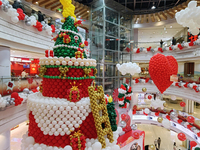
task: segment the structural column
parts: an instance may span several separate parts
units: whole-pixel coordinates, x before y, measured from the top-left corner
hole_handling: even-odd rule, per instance
[[[0,134],[0,149],[3,150],[10,150],[10,130],[8,130]]]
[[[138,103],[138,93],[133,93],[131,103],[131,108],[135,105],[139,104]]]
[[[11,73],[10,64],[10,48],[8,47],[0,46],[0,77],[4,76],[5,77],[10,77]]]
[[[194,112],[194,101],[189,100],[187,99],[182,100],[184,101],[186,105],[183,109],[184,112],[191,114]]]

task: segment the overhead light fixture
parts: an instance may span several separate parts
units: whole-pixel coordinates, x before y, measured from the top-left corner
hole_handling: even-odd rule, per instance
[[[80,18],[82,16],[77,16]]]
[[[156,8],[154,4],[154,1],[153,3],[153,7],[152,5],[151,9],[155,9]]]
[[[38,4],[38,2],[35,3]]]
[[[172,28],[172,26],[169,27]]]
[[[177,10],[174,11],[177,12]]]
[[[168,31],[164,32],[167,33],[167,32]]]
[[[88,13],[90,12],[88,11],[87,11]]]

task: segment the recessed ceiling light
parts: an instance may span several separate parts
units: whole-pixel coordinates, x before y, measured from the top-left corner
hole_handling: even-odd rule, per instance
[[[87,11],[88,13],[90,12],[88,11]]]
[[[35,3],[38,4],[38,2]]]
[[[77,16],[80,18],[82,16]]]
[[[177,12],[177,10],[174,11]]]
[[[151,9],[155,9],[157,7],[153,6],[152,5]]]
[[[172,26],[169,27],[172,28]]]

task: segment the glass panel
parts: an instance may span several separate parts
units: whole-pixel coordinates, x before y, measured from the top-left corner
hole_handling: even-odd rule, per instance
[[[104,34],[110,35],[116,37],[118,37],[118,26],[115,25],[108,22],[106,22],[106,27],[105,31],[106,33]]]
[[[121,27],[120,28],[120,40],[130,41],[130,39],[131,31],[125,28]]]
[[[131,27],[131,25],[132,15],[128,15],[122,14],[120,16],[120,25],[121,25],[125,27],[130,29]]]
[[[105,62],[110,63],[118,63],[118,51],[111,51],[105,50]]]
[[[105,16],[106,20],[107,20],[113,23],[118,24],[118,13],[111,10],[107,8],[105,10]]]
[[[114,85],[113,84],[114,79],[112,78],[109,78],[105,79],[104,85],[105,83],[105,88],[104,93],[107,94],[111,95],[112,94]]]
[[[96,1],[96,2],[92,4],[92,8],[94,9],[99,7],[102,6],[103,6],[104,2],[104,0],[100,0]]]
[[[100,78],[96,78],[96,82],[95,80],[96,84],[96,86],[99,86],[103,84],[103,80]]]
[[[119,62],[121,63],[125,63],[130,62],[131,54],[131,53],[126,52],[128,53],[122,52],[120,54],[120,58]]]
[[[91,39],[92,37],[91,47],[91,51],[96,50],[102,50],[103,48],[103,36],[98,36],[92,35]]]
[[[106,36],[105,44],[105,48],[108,49],[114,50],[118,50],[118,41],[120,41],[116,38],[114,38]]]
[[[101,21],[99,22],[103,21],[103,9],[104,8],[100,9],[94,12],[92,12],[92,21],[95,22],[93,21],[97,22],[95,21]]]
[[[105,70],[104,74],[105,78],[108,77],[113,77],[118,76],[118,71],[116,67],[116,65],[107,64],[103,65],[105,66]]]

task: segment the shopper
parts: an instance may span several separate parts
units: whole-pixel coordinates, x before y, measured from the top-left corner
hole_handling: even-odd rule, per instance
[[[161,141],[160,136],[157,141],[158,143],[158,149],[160,149],[160,147]]]
[[[38,15],[35,10],[32,9],[31,16],[33,16],[37,19],[35,20],[38,20]]]
[[[162,38],[160,42],[160,46],[162,49],[163,43]]]
[[[173,149],[173,150],[177,150],[176,142],[174,142]]]
[[[38,21],[40,22],[44,21],[44,17],[42,13],[40,12],[42,11],[38,11]]]
[[[27,74],[25,68],[21,74],[22,78],[22,79],[26,79],[26,78],[28,74],[28,72]]]
[[[173,36],[172,41],[172,45],[176,45],[176,40]]]
[[[155,147],[157,147],[158,141],[156,138],[154,142]]]

